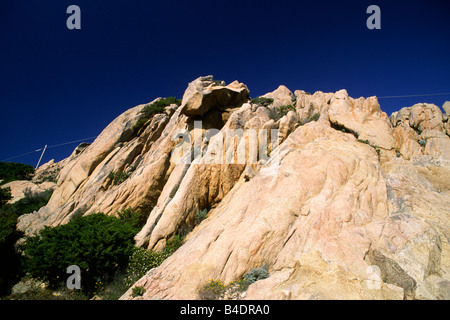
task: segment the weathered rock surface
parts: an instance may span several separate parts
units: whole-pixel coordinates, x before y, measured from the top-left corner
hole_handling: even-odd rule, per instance
[[[399,111],[393,113],[390,117],[391,122],[394,127],[394,135],[396,138],[396,147],[403,157],[407,159],[411,159],[415,161],[423,155],[430,155],[436,159],[450,160],[450,142],[446,127],[448,122],[444,122],[444,117],[439,107],[433,104],[425,104],[421,103],[410,107],[404,107]]]
[[[280,85],[277,89],[272,92],[266,94],[261,97],[263,97],[273,99],[273,106],[275,107],[279,107],[289,105],[293,105],[294,100],[294,96],[292,92],[285,86],[284,85]]]
[[[31,181],[13,181],[8,183],[1,186],[1,188],[10,188],[11,192],[12,199],[8,201],[8,204],[12,204],[26,197],[27,193],[32,194],[41,194],[49,190],[53,190],[56,188],[56,184],[52,182],[43,182],[38,184]]]
[[[270,276],[249,286],[244,299],[447,299],[450,282],[450,211],[448,206],[450,194],[450,139],[447,133],[448,120],[435,105],[419,104],[393,113],[390,118],[382,111],[376,97],[352,99],[344,89],[334,93],[291,91],[283,85],[263,97],[275,99],[270,107],[248,102],[248,87],[236,81],[228,85],[209,76],[191,82],[184,95],[181,106],[168,106],[165,113],[155,115],[137,132],[133,125],[140,119],[143,105],[128,110],[111,123],[94,142],[75,157],[67,159],[59,176],[57,187],[48,205],[36,213],[21,217],[17,227],[29,234],[37,232],[45,226],[63,224],[76,216],[101,211],[111,215],[129,207],[140,210],[148,215],[147,223],[136,236],[136,245],[158,251],[175,235],[185,236],[184,244],[157,268],[151,270],[134,285],[147,289],[141,299],[197,299],[199,290],[206,281],[214,278],[226,283],[238,280],[253,268],[266,266]],[[110,172],[125,172],[129,178],[119,184],[114,184]],[[196,214],[201,210],[208,210],[206,220],[199,221]],[[279,113],[285,105],[293,105],[295,110]],[[132,299],[130,288],[121,299]]]
[[[0,187],[5,188],[10,188],[11,192],[12,198],[8,203],[11,204],[16,202],[26,197],[26,196],[37,195],[45,193],[56,188],[56,184],[59,174],[61,170],[70,158],[76,157],[77,153],[68,158],[60,162],[56,163],[52,160],[42,165],[36,169],[34,174],[31,180],[12,181],[12,182],[5,184]]]
[[[216,82],[212,76],[205,77],[201,77],[190,83],[183,97],[183,103],[181,113],[190,116],[199,115],[203,115],[213,107],[218,109],[222,109],[239,106],[248,100],[249,94],[248,88],[243,84],[236,81],[226,86],[222,81]]]
[[[449,116],[450,116],[450,101],[446,101],[443,105],[443,107],[442,107],[445,112],[446,115]]]

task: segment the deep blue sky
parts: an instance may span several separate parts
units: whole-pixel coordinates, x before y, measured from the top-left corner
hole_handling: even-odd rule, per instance
[[[236,79],[248,85],[252,98],[268,92],[283,84],[292,90],[333,92],[345,88],[352,97],[401,95],[450,92],[450,1],[380,1],[376,0],[308,1],[295,0],[257,1],[169,1],[129,0],[125,1],[83,0],[0,0],[0,161],[35,149],[98,135],[114,118],[130,107],[150,101],[157,97],[174,96],[181,98],[188,83],[199,76],[211,74],[228,83]],[[443,102],[450,99],[450,95],[400,99],[380,99],[382,109],[390,115],[394,111],[418,102],[430,102],[442,106]],[[368,30],[366,9],[372,3],[381,7],[381,30]],[[81,8],[81,30],[68,30],[66,8],[74,3]],[[76,144],[48,149],[42,162],[53,158],[58,161],[70,155]],[[12,160],[36,165],[40,153],[33,154]]]

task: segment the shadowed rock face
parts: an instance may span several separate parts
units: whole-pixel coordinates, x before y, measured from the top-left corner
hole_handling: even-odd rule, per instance
[[[169,239],[178,234],[186,237],[183,245],[159,267],[152,270],[134,285],[146,288],[145,295],[136,299],[198,299],[198,289],[209,279],[220,279],[225,283],[237,280],[254,268],[266,266],[270,276],[249,286],[245,299],[440,299],[448,297],[450,262],[449,230],[450,162],[448,120],[436,105],[424,104],[404,108],[388,117],[381,109],[376,97],[352,99],[344,89],[335,93],[292,91],[283,86],[263,96],[273,99],[273,104],[266,106],[250,103],[248,87],[236,81],[228,85],[209,76],[197,79],[189,84],[180,107],[168,106],[164,113],[155,115],[138,131],[134,126],[141,117],[143,105],[130,109],[113,121],[94,142],[74,158],[66,160],[60,174],[56,189],[48,205],[35,213],[21,217],[17,227],[29,234],[38,231],[44,226],[64,224],[75,216],[101,211],[111,215],[130,206],[148,214],[147,223],[136,236],[136,245],[153,250],[162,250]],[[125,172],[129,178],[116,186],[108,176],[112,172]],[[197,219],[197,212],[206,209],[209,215],[202,222]],[[131,299],[131,289],[121,298]]]

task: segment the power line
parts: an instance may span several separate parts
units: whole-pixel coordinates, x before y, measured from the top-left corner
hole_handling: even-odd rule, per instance
[[[58,147],[75,143],[91,140],[96,138],[97,136],[93,137],[91,137],[77,140],[63,143],[45,147],[47,148],[45,149]],[[28,155],[39,152],[40,152],[45,148],[41,148],[39,149],[25,153],[15,156],[2,160],[0,160],[1,162],[5,162]]]
[[[432,93],[428,94],[422,94],[408,95],[388,96],[384,96],[376,97],[379,99],[384,99],[401,98],[418,97],[435,96],[446,95],[450,95],[450,93]],[[83,142],[83,141],[95,139],[98,136],[93,136],[95,137],[91,137],[77,140],[63,143],[46,147],[47,149],[49,148],[53,148],[67,145],[79,142]],[[5,159],[0,161],[4,162],[28,155],[34,153],[42,151],[45,148],[41,148],[36,150],[25,153],[12,157]]]
[[[376,97],[379,99],[399,98],[416,97],[433,96],[446,95],[450,95],[450,93],[433,93],[431,94],[422,94],[410,95],[406,95],[392,96]]]
[[[59,144],[46,147],[48,148],[46,149],[51,148],[58,147],[71,144],[79,142],[83,142],[83,141],[95,139],[98,136],[94,136],[96,137],[93,137],[77,140],[69,142]]]
[[[22,154],[12,157],[2,160],[0,161],[4,162],[15,159],[21,157],[34,153],[39,152],[43,150],[43,148],[39,149],[29,152]]]

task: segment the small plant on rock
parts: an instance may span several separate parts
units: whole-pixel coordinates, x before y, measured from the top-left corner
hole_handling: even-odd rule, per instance
[[[133,128],[135,132],[139,131],[147,122],[150,119],[155,115],[164,113],[166,107],[172,104],[179,106],[181,105],[182,100],[178,99],[175,97],[166,97],[168,98],[163,98],[156,101],[150,104],[147,104],[140,112],[143,116],[137,121]]]
[[[202,209],[204,210],[199,210],[196,212],[195,223],[197,225],[199,224],[207,217],[208,211],[207,209]]]
[[[117,172],[111,171],[109,175],[108,176],[112,181],[113,185],[119,185],[125,181],[130,175],[131,174],[121,171],[115,171]]]
[[[225,293],[226,287],[225,283],[224,285],[220,280],[217,280],[211,279],[202,286],[198,293],[200,300],[218,300],[223,297]]]
[[[131,293],[132,297],[144,296],[143,295],[146,291],[146,289],[140,286],[136,286],[132,288],[132,295]]]
[[[288,112],[292,110],[293,111],[295,112],[296,110],[294,106],[290,105],[285,105],[280,107],[279,107],[277,111],[277,115],[278,119],[280,119],[284,116],[288,114]]]
[[[425,147],[427,143],[427,141],[422,139],[420,140],[419,141],[420,146]]]
[[[260,97],[258,97],[251,100],[252,103],[264,106],[266,106],[266,107],[270,105],[274,102],[274,99],[270,98]]]
[[[358,139],[359,142],[366,144],[370,144],[369,140],[366,140]]]
[[[267,269],[265,265],[264,265],[259,268],[252,268],[243,278],[245,282],[246,287],[259,280],[261,280],[266,279],[269,275]]]

